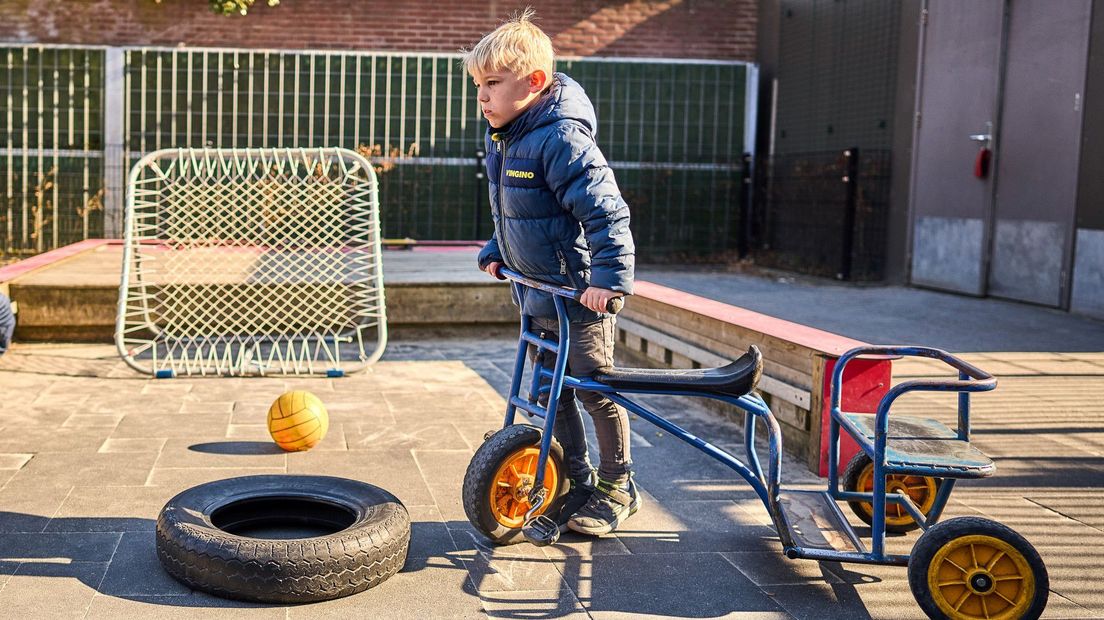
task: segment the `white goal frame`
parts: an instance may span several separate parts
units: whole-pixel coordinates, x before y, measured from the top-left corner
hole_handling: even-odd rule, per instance
[[[339,376],[363,370],[382,356],[387,340],[379,216],[378,181],[372,164],[361,154],[344,148],[301,149],[279,148],[241,149],[160,149],[141,158],[130,171],[126,204],[124,253],[115,332],[117,350],[131,368],[158,377],[189,375],[233,376],[283,374]]]

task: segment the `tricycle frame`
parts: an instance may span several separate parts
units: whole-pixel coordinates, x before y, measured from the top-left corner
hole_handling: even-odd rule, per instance
[[[885,553],[885,502],[901,504],[924,530],[936,523],[953,489],[955,479],[945,479],[926,518],[908,495],[886,492],[885,476],[895,471],[885,461],[889,406],[907,391],[959,391],[959,438],[969,439],[969,392],[994,389],[996,381],[988,374],[940,350],[920,347],[862,347],[849,351],[839,358],[832,375],[829,474],[828,492],[834,500],[867,501],[873,503],[872,548],[869,552],[852,530],[845,532],[858,548],[858,553],[798,546],[791,532],[781,500],[781,428],[766,402],[754,392],[737,397],[724,394],[669,390],[616,389],[592,379],[569,376],[566,370],[570,340],[565,298],[578,299],[582,291],[531,279],[504,267],[500,273],[511,280],[519,299],[522,285],[552,294],[559,321],[557,341],[547,339],[532,331],[531,317],[522,313],[519,342],[503,427],[514,424],[518,408],[544,421],[529,516],[545,502],[543,480],[550,448],[557,406],[563,387],[602,393],[609,399],[734,470],[755,490],[771,517],[787,557],[870,564],[907,565],[909,556]],[[959,369],[959,381],[917,380],[896,385],[881,399],[876,416],[877,438],[871,443],[841,412],[840,397],[843,371],[849,361],[863,355],[909,356],[916,355],[940,359]],[[655,413],[624,394],[655,394],[711,398],[734,405],[744,411],[744,444],[746,462]],[[839,442],[841,425],[874,460],[874,487],[872,492],[850,492],[839,489]],[[526,399],[519,396],[530,345],[557,355],[551,369],[544,367],[542,356],[537,354]],[[764,474],[756,447],[756,422],[761,420],[766,428],[767,468]],[[540,404],[538,395],[547,393],[546,404]]]

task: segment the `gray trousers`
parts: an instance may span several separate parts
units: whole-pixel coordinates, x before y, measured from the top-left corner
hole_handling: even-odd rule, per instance
[[[552,434],[564,448],[570,478],[578,479],[588,475],[591,468],[588,456],[586,436],[580,412],[575,402],[577,397],[593,420],[600,453],[599,477],[612,482],[622,483],[628,480],[631,467],[629,439],[629,421],[626,411],[600,393],[570,389],[564,387],[559,400]],[[601,368],[613,366],[615,334],[614,316],[590,323],[570,323],[569,334],[568,373],[577,377],[588,377]],[[558,334],[558,320],[533,317],[532,322],[533,331],[545,334],[545,338],[555,340]],[[544,368],[552,369],[556,355],[545,352]],[[530,347],[530,357],[535,358],[536,348]]]

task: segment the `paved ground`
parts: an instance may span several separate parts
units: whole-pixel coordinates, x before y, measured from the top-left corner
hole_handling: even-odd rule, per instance
[[[403,618],[496,616],[513,618],[576,617],[920,618],[901,569],[789,561],[782,557],[765,513],[750,490],[723,468],[641,421],[634,426],[633,448],[646,506],[615,535],[596,540],[570,536],[555,547],[488,548],[468,525],[459,502],[462,474],[484,431],[499,425],[514,343],[507,341],[393,342],[386,357],[367,374],[343,379],[142,379],[123,367],[110,346],[20,345],[0,360],[0,387],[10,408],[0,421],[0,606],[10,617],[318,617],[364,615]],[[159,509],[175,492],[205,481],[249,473],[325,473],[364,480],[393,490],[408,507],[413,521],[413,549],[404,570],[377,589],[338,601],[297,607],[242,605],[191,591],[162,573],[154,554],[152,530]],[[977,399],[976,438],[997,460],[1001,472],[989,482],[959,486],[948,516],[984,513],[1018,529],[1038,546],[1050,569],[1053,592],[1047,618],[1104,618],[1104,597],[1096,582],[1104,569],[1104,430],[1104,354],[1005,353],[969,357],[1002,376],[999,391]],[[312,389],[330,406],[331,434],[311,452],[291,455],[276,451],[265,434],[264,417],[270,400],[288,388]],[[739,428],[685,401],[658,402],[678,423],[730,447],[739,442]],[[902,409],[948,416],[954,403],[932,396],[902,402]],[[818,481],[798,465],[786,463],[786,478],[798,486],[813,487]],[[927,373],[924,364],[900,365],[898,376]],[[907,550],[910,538],[893,541]]]

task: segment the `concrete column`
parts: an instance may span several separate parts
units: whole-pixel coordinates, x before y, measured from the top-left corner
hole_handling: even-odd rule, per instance
[[[127,166],[125,125],[126,107],[125,50],[116,46],[106,49],[104,100],[104,214],[105,220],[104,233],[107,238],[122,238],[123,220],[125,200]]]

